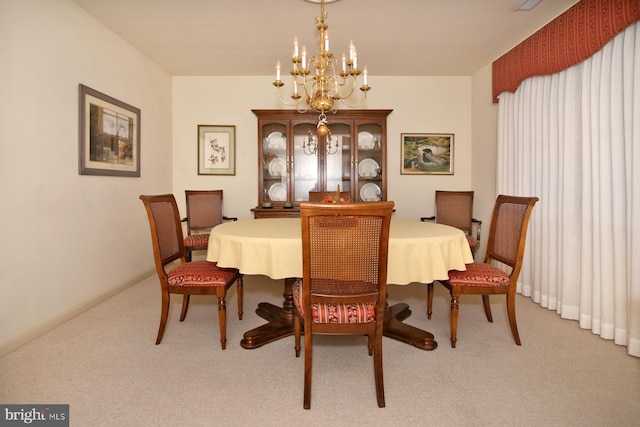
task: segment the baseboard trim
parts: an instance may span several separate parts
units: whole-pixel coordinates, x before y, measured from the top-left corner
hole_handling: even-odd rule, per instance
[[[16,350],[36,338],[73,318],[119,293],[128,288],[146,279],[153,274],[155,274],[155,270],[150,271],[112,289],[88,300],[53,318],[23,333],[0,344],[0,358]]]

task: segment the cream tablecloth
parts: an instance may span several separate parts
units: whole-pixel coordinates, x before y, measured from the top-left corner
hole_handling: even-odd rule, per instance
[[[301,227],[299,218],[273,218],[245,220],[224,223],[212,229],[209,241],[207,260],[217,262],[219,266],[238,268],[241,273],[251,275],[265,275],[275,279],[302,277],[302,258]],[[472,254],[463,232],[459,229],[435,223],[393,219],[391,223],[388,260],[388,283],[402,285],[414,282],[429,283],[435,280],[448,278],[448,270],[465,270],[465,264],[473,262]]]

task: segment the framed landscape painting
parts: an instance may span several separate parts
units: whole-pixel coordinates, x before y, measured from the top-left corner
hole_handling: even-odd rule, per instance
[[[454,134],[418,133],[402,133],[401,138],[402,143],[401,146],[402,151],[401,156],[401,174],[430,174],[453,175]]]
[[[198,125],[198,175],[235,175],[235,126]]]
[[[140,177],[140,117],[141,113],[139,109],[81,84],[79,88],[79,175],[92,175],[134,177]]]

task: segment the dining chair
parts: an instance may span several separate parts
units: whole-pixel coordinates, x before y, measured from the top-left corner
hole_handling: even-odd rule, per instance
[[[449,279],[437,281],[450,290],[451,300],[451,347],[456,348],[459,304],[458,299],[463,294],[482,295],[484,309],[488,321],[493,322],[490,305],[489,296],[496,294],[505,294],[506,298],[508,317],[512,334],[517,345],[521,344],[516,322],[515,301],[517,279],[521,270],[529,219],[538,197],[519,197],[503,195],[498,195],[493,210],[484,262],[475,262],[466,265],[466,271],[452,270],[448,272]],[[428,287],[428,318],[431,318],[433,295],[433,282]],[[506,272],[497,265],[504,265],[510,273]]]
[[[300,208],[302,235],[303,277],[293,284],[295,349],[296,357],[300,356],[300,344],[303,322],[305,363],[303,408],[309,409],[311,401],[313,335],[317,334],[336,335],[368,335],[368,353],[373,356],[376,395],[378,407],[385,407],[383,376],[382,349],[382,338],[385,306],[389,231],[394,202],[333,204],[302,202]]]
[[[148,196],[144,194],[140,196],[147,213],[150,226],[156,270],[160,281],[162,297],[161,316],[156,345],[161,342],[167,321],[171,294],[183,294],[183,300],[180,321],[185,320],[191,295],[216,295],[218,299],[218,314],[220,326],[220,339],[223,351],[226,347],[226,297],[227,291],[233,284],[237,282],[238,308],[238,317],[242,320],[243,309],[242,305],[243,283],[242,276],[237,269],[219,268],[214,262],[204,261],[186,262],[185,249],[181,223],[176,200],[172,194]],[[174,261],[179,261],[178,265],[174,266]],[[172,269],[167,268],[170,264]]]
[[[469,243],[472,254],[475,258],[475,254],[480,245],[481,229],[482,221],[473,217],[473,207],[474,191],[447,191],[437,190],[435,193],[435,215],[430,217],[421,217],[420,221],[433,221],[437,223],[452,226],[461,229],[465,234]],[[473,232],[475,227],[475,233]]]
[[[192,260],[192,251],[202,250],[206,250],[208,246],[208,241],[210,232],[213,227],[227,220],[237,221],[237,217],[227,217],[223,215],[223,190],[185,190],[187,216],[181,221],[186,222],[187,227],[187,236],[184,238],[187,262]]]

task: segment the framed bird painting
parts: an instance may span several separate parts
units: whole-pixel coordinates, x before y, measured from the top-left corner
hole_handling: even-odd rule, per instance
[[[454,143],[454,134],[416,133],[401,133],[401,140],[402,142],[401,147],[402,151],[401,156],[401,174],[429,174],[454,175],[453,163]]]
[[[226,126],[210,125],[198,125],[198,175],[235,175],[235,125]]]

